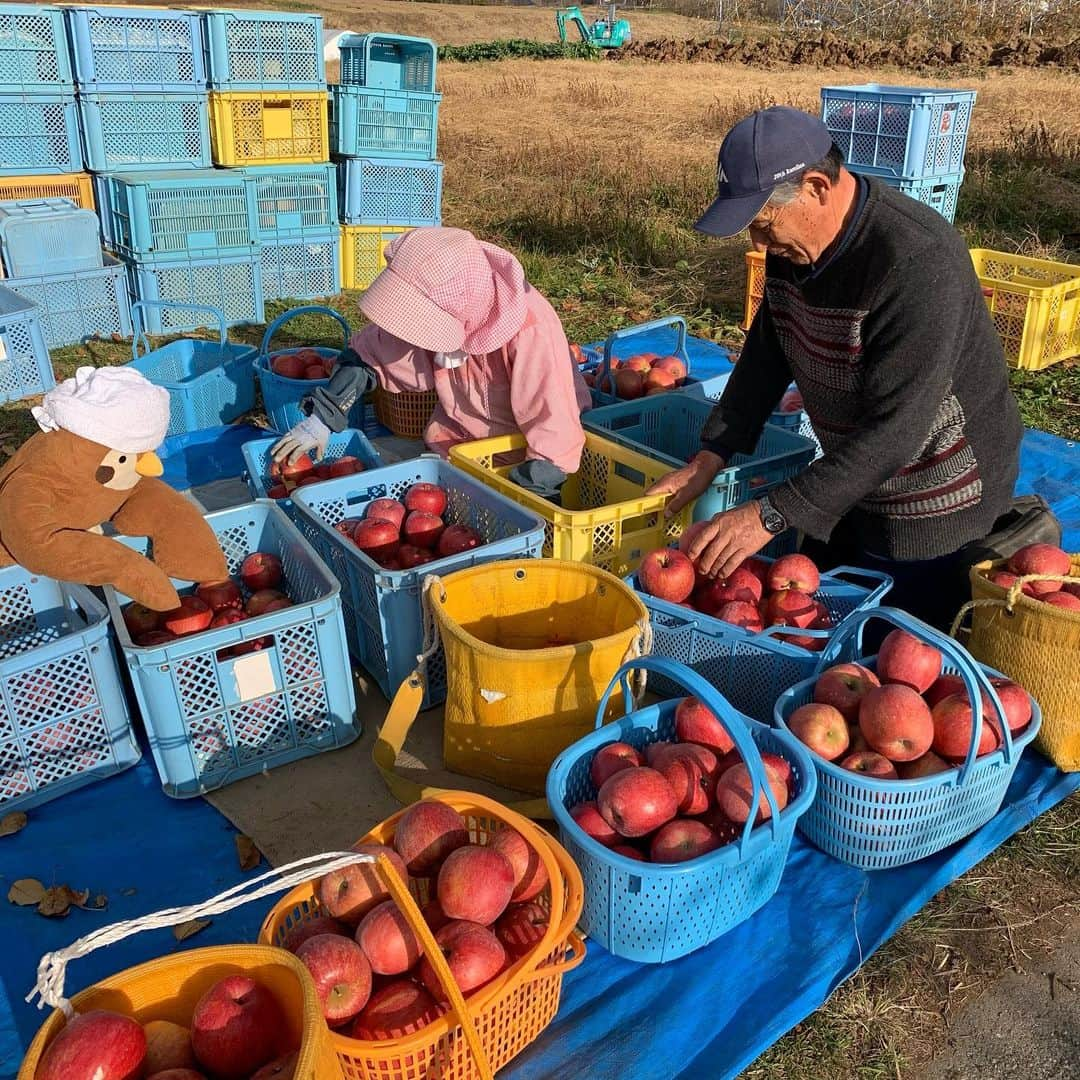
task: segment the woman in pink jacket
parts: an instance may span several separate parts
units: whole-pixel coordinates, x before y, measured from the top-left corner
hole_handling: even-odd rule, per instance
[[[361,298],[359,307],[371,323],[352,336],[326,389],[318,389],[300,403],[306,417],[273,447],[275,460],[290,459],[314,450],[321,457],[331,430],[342,431],[351,405],[376,382],[389,392],[436,390],[438,402],[424,437],[427,446],[445,457],[453,444],[520,431],[527,441],[526,459],[511,476],[517,482],[552,499],[567,476],[578,470],[585,439],[579,415],[590,403],[589,392],[572,358],[559,317],[546,299],[526,282],[522,266],[513,255],[460,229],[435,227],[411,230],[386,248],[386,267]]]

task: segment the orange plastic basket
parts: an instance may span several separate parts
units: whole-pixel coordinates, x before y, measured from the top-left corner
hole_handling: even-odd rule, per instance
[[[404,392],[393,393],[379,386],[374,392],[375,415],[379,423],[399,437],[413,439],[422,439],[437,403],[436,391]]]
[[[747,273],[744,312],[744,322],[741,329],[748,331],[764,297],[765,291],[765,257],[764,253],[751,250],[745,254],[745,260]]]
[[[332,1031],[329,1035],[343,1080],[417,1080],[436,1076],[441,1080],[471,1080],[497,1072],[539,1036],[557,1014],[563,975],[584,960],[585,944],[574,929],[583,909],[584,891],[580,872],[563,847],[542,828],[494,801],[470,792],[449,791],[433,796],[463,814],[473,843],[485,844],[494,833],[509,826],[517,830],[538,853],[549,873],[549,884],[535,900],[549,912],[548,930],[536,946],[490,983],[471,994],[464,1004],[470,1031],[463,1027],[456,1008],[409,1036],[378,1042],[356,1040]],[[292,890],[271,910],[260,932],[261,943],[280,943],[291,928],[320,915],[314,880]],[[432,884],[426,879],[409,878],[407,894],[401,887],[400,878],[388,871],[387,880],[393,894],[400,888],[402,897],[395,897],[441,975],[446,971],[444,959],[438,951],[417,906],[428,901]],[[362,841],[390,844],[403,809],[372,830]],[[475,1033],[483,1060],[477,1060],[469,1046]],[[454,986],[449,996],[459,996]],[[383,870],[390,864],[380,859]]]

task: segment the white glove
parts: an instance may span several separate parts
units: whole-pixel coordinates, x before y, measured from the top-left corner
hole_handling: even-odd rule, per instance
[[[300,421],[271,448],[271,454],[275,462],[291,464],[305,454],[315,450],[315,462],[321,461],[325,454],[331,433],[329,428],[321,420],[314,416],[308,416]]]

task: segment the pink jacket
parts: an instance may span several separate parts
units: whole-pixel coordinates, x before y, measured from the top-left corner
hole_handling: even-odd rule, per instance
[[[526,283],[527,312],[524,325],[505,347],[485,355],[469,355],[464,365],[452,369],[435,366],[432,353],[411,346],[372,323],[352,335],[349,345],[374,369],[382,387],[391,392],[435,390],[439,401],[425,434],[426,446],[445,457],[454,444],[510,433],[523,433],[528,444],[527,458],[548,461],[568,474],[577,472],[585,439],[579,414],[591,404],[589,391],[569,352],[569,346],[558,315],[542,295]]]

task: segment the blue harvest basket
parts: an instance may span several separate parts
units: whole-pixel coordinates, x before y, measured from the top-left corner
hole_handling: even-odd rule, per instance
[[[818,639],[824,646],[837,630],[799,630],[778,625],[757,633],[650,595],[641,590],[635,574],[625,580],[633,588],[649,612],[653,631],[653,654],[686,664],[718,688],[739,711],[763,723],[771,723],[774,705],[780,694],[812,673],[821,654],[780,638],[781,634]],[[825,605],[836,626],[854,612],[876,609],[894,583],[886,574],[849,567],[840,567],[821,574],[821,583],[813,598]],[[677,690],[661,680],[650,684],[658,693],[671,694]]]
[[[231,575],[236,575],[245,557],[257,551],[276,555],[282,562],[287,594],[294,600],[291,607],[147,648],[133,645],[120,611],[129,598],[106,586],[105,592],[113,625],[125,659],[165,793],[174,797],[192,797],[277,766],[351,743],[359,734],[355,713],[355,697],[342,620],[340,585],[286,515],[271,502],[260,501],[208,514],[206,520],[221,544]],[[242,656],[228,655],[237,645],[269,638],[262,648]],[[147,538],[120,538],[128,547],[152,556]],[[181,590],[191,583],[173,582]]]
[[[799,409],[793,412],[787,412],[775,411],[770,415],[769,424],[775,427],[780,427],[788,431],[796,433],[808,439],[815,445],[815,460],[823,454],[819,439],[811,424],[809,416],[805,410]],[[794,383],[789,386],[789,391],[798,390]]]
[[[916,88],[866,84],[841,87],[822,87],[821,92],[821,118],[848,165],[855,166],[862,172],[911,180],[959,173],[962,169],[969,127],[976,96],[976,91]]]
[[[212,312],[220,330],[218,342],[183,337],[152,350],[143,330],[141,317],[146,307],[167,305],[139,300],[132,308],[135,330],[132,343],[132,367],[153,383],[168,390],[170,397],[170,421],[167,436],[189,433],[228,423],[253,409],[255,400],[254,379],[251,364],[256,352],[254,346],[227,342],[224,314],[219,309],[197,305],[186,305],[187,310]],[[180,305],[168,304],[172,311],[184,309]],[[141,357],[138,351],[140,342],[146,351]]]
[[[326,89],[322,15],[290,14],[272,11],[213,10],[204,14],[210,82],[216,91],[311,91]]]
[[[7,175],[72,173],[83,169],[83,154],[75,93],[19,93],[0,93],[0,174]]]
[[[200,14],[172,9],[127,7],[82,7],[66,8],[76,82],[81,90],[97,93],[139,93],[150,90],[179,92],[206,91],[207,79]]]
[[[423,648],[422,582],[432,573],[442,576],[479,564],[506,559],[540,557],[545,527],[538,517],[439,458],[427,455],[375,471],[299,488],[292,500],[314,545],[343,584],[343,599],[351,654],[370,673],[388,699],[392,699],[402,682],[414,671]],[[380,567],[333,527],[345,517],[362,517],[367,504],[378,498],[401,498],[414,483],[436,483],[448,493],[447,522],[468,524],[482,536],[484,544],[464,553],[437,559],[415,570],[391,571]],[[445,657],[441,646],[426,663],[424,709],[444,701],[446,690]]]
[[[83,209],[67,198],[45,198],[0,202],[0,242],[5,270],[9,276],[16,277],[101,268],[103,264],[98,216],[91,210]]]
[[[16,565],[0,570],[0,782],[0,813],[27,809],[137,764],[141,755],[129,715],[114,651],[111,646],[109,618],[105,606],[85,587],[38,576]]]
[[[616,674],[597,709],[597,730],[562,752],[552,765],[547,779],[547,800],[564,845],[581,870],[585,886],[585,904],[579,926],[588,937],[616,956],[643,963],[665,963],[704,947],[749,917],[773,896],[783,873],[797,820],[810,809],[817,783],[809,753],[795,737],[743,716],[715,688],[691,670],[665,659],[647,657],[625,663]],[[584,833],[568,813],[577,804],[597,797],[589,774],[592,757],[603,746],[620,740],[640,750],[652,743],[674,739],[675,700],[628,711],[622,719],[603,725],[606,706],[615,686],[622,680],[625,702],[633,702],[628,674],[636,669],[658,673],[703,701],[724,724],[750,773],[753,785],[752,806],[763,793],[771,809],[771,820],[755,827],[749,818],[738,839],[702,857],[679,864],[650,864],[615,853]],[[784,757],[792,767],[792,794],[786,807],[779,813],[760,758],[763,751]]]
[[[311,300],[334,296],[340,293],[340,230],[336,228],[322,234],[312,233],[305,236],[264,242],[260,245],[261,273],[264,300],[289,299]]]
[[[960,169],[957,173],[918,179],[902,179],[885,176],[878,177],[885,184],[934,209],[951,224],[954,220],[960,188],[964,178],[964,170]],[[851,171],[860,172],[858,167],[853,167]]]
[[[434,91],[437,54],[436,44],[429,39],[382,33],[343,35],[338,44],[341,59],[340,68],[340,83],[366,87],[430,93]]]
[[[206,169],[212,165],[208,102],[206,93],[173,93],[150,92],[133,95],[81,93],[78,100],[79,120],[83,134],[88,168],[96,172],[125,172],[151,170]]]
[[[301,165],[252,166],[239,170],[248,180],[249,198],[252,202],[257,240],[267,243],[316,235],[322,236],[329,230],[338,231],[337,171],[334,165],[307,164]]]
[[[430,160],[436,157],[438,112],[441,94],[365,88],[353,85],[331,85],[330,92],[329,125],[330,148],[333,154],[342,157],[382,157]]]
[[[39,320],[36,304],[0,285],[0,342],[3,348],[3,357],[0,361],[0,403],[17,400],[44,393],[56,386],[50,359]]]
[[[63,9],[59,7],[10,3],[0,4],[0,91],[24,91],[35,93],[73,90],[74,82],[65,33]]]
[[[843,657],[874,669],[875,659],[862,657],[862,632],[867,621],[878,617],[936,647],[944,656],[943,672],[960,675],[975,709],[971,743],[965,762],[949,771],[914,780],[882,780],[865,777],[811,754],[818,776],[818,799],[798,827],[811,843],[837,859],[865,870],[891,869],[926,858],[977,830],[998,812],[1023,749],[1036,737],[1043,719],[1038,705],[1032,698],[1032,719],[1022,734],[1010,735],[1007,725],[997,724],[1002,747],[982,757],[975,757],[984,702],[992,701],[1000,717],[1006,715],[988,677],[1000,674],[974,661],[955,641],[897,609],[881,608],[852,615],[839,629],[810,677],[789,689],[775,702],[774,719],[779,730],[787,731],[786,720],[796,708],[812,701],[817,675]]]
[[[441,207],[443,172],[443,163],[432,161],[422,162],[381,158],[344,159],[338,166],[339,199],[343,223],[358,225],[377,225],[388,224],[418,227],[439,225],[441,221]]]

